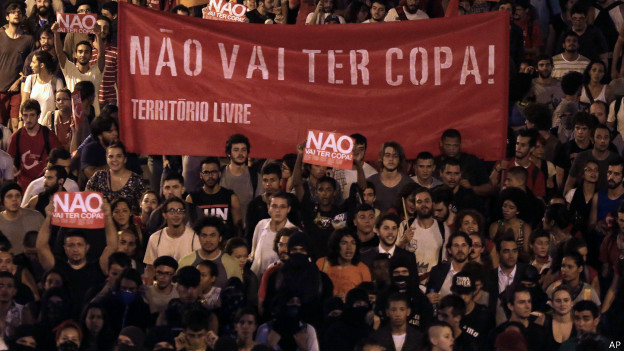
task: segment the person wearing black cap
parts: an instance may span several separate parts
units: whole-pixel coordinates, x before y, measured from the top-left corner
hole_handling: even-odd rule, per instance
[[[145,339],[145,333],[139,328],[135,326],[130,326],[123,328],[119,334],[117,341],[117,345],[114,350],[117,351],[138,351],[143,350],[143,347]]]
[[[28,324],[23,324],[16,327],[12,339],[13,339],[9,344],[9,349],[13,351],[33,351],[37,350],[37,342],[35,336],[35,330],[32,325]]]
[[[322,319],[322,309],[317,308],[322,302],[333,295],[333,284],[327,275],[319,270],[316,265],[311,262],[309,254],[310,246],[306,234],[300,232],[296,232],[290,236],[288,243],[288,251],[289,257],[281,266],[278,271],[271,275],[267,283],[266,296],[264,303],[263,309],[265,319],[270,319],[273,305],[278,294],[283,293],[287,293],[298,296],[301,300],[301,312],[304,320],[316,326]]]
[[[418,279],[416,275],[417,273],[410,270],[410,261],[404,258],[397,256],[393,256],[390,261],[391,285],[387,292],[380,294],[377,304],[381,305],[385,305],[389,295],[395,292],[406,294],[410,301],[410,308],[411,312],[409,318],[408,323],[424,332],[426,327],[433,319],[433,307],[425,295],[420,289]]]
[[[461,320],[460,326],[466,336],[471,338],[473,342],[477,347],[482,348],[484,337],[491,323],[489,322],[487,308],[480,304],[475,303],[474,298],[476,289],[475,282],[470,274],[462,271],[456,274],[453,278],[453,282],[451,288],[451,292],[455,295],[460,297],[465,302],[466,308],[464,315]]]
[[[218,328],[218,318],[212,313],[200,302],[199,297],[200,293],[199,288],[201,278],[201,274],[198,269],[192,266],[187,266],[179,269],[174,279],[177,284],[176,289],[180,298],[172,299],[165,310],[159,316],[157,322],[157,326],[167,325],[174,331],[180,331],[182,327],[182,321],[184,314],[191,310],[204,310],[210,315],[210,330],[217,332]]]

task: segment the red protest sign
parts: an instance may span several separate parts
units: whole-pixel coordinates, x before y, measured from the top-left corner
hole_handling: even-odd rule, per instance
[[[334,168],[347,169],[352,169],[353,161],[353,152],[354,142],[352,138],[346,135],[337,133],[314,130],[309,130],[306,143],[306,147],[304,153],[303,162],[318,165]]]
[[[224,21],[235,22],[245,22],[246,17],[247,7],[241,4],[230,2],[226,0],[210,0],[207,6],[202,9],[204,19],[208,19]]]
[[[86,192],[59,192],[54,194],[53,201],[55,210],[52,214],[52,225],[63,227],[92,229],[105,228],[105,216],[101,209],[103,202],[102,193],[85,191]]]
[[[80,91],[76,91],[71,94],[72,112],[73,125],[77,127],[80,123],[82,123],[84,119],[84,110],[82,104]]]
[[[72,33],[95,34],[94,27],[97,21],[97,16],[94,14],[76,14],[56,12],[57,23],[59,24],[58,32],[68,33]]]
[[[308,130],[339,131],[346,134],[360,133],[368,139],[368,160],[376,159],[374,152],[383,142],[391,140],[401,143],[408,159],[414,159],[422,150],[437,154],[442,133],[449,128],[457,129],[462,135],[462,150],[488,160],[504,158],[508,114],[509,60],[509,16],[499,12],[416,21],[403,21],[370,25],[318,26],[267,26],[211,21],[155,11],[119,2],[119,79],[120,137],[129,151],[143,154],[226,155],[223,146],[229,136],[238,132],[246,135],[254,146],[253,156],[261,158],[279,158],[292,151],[297,143],[306,139]]]

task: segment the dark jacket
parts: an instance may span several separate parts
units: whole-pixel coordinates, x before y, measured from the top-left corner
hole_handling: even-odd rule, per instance
[[[412,272],[418,272],[418,268],[415,253],[410,252],[397,246],[396,245],[393,258],[394,256],[402,260],[400,261],[406,260],[410,262],[410,267],[407,268]],[[365,252],[361,255],[361,261],[368,266],[369,270],[373,271],[373,262],[375,258],[379,253],[379,247],[375,247]]]
[[[371,337],[384,347],[386,351],[417,351],[422,349],[421,347],[423,338],[423,334],[417,329],[411,326],[407,325],[406,336],[405,341],[401,350],[396,350],[392,336],[392,329],[389,323],[381,328],[371,335]]]
[[[426,287],[426,292],[430,292],[432,291],[439,292],[450,270],[451,264],[450,262],[445,262],[437,265],[432,268],[429,274],[429,278]]]

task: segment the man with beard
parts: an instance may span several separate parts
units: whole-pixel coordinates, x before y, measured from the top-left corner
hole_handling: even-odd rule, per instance
[[[240,201],[240,212],[244,223],[248,205],[255,196],[254,195],[263,193],[262,184],[258,184],[258,170],[256,166],[248,167],[248,157],[250,150],[250,143],[248,138],[241,134],[234,134],[227,139],[225,147],[226,154],[230,161],[228,165],[224,167],[220,175],[220,185],[234,191]]]
[[[49,166],[44,173],[44,191],[32,198],[28,203],[26,207],[27,208],[39,211],[43,215],[45,215],[45,209],[50,202],[52,196],[57,192],[66,191],[63,185],[67,177],[67,173],[64,167],[60,166]]]
[[[592,199],[592,206],[589,221],[590,228],[594,227],[598,230],[606,234],[609,232],[609,227],[607,217],[612,218],[611,216],[624,199],[624,187],[623,183],[624,175],[624,161],[618,158],[609,163],[607,174],[607,180],[608,186],[607,190],[602,190],[595,193]]]
[[[461,179],[463,174],[458,160],[451,158],[449,158],[442,162],[440,173],[442,183],[451,189],[453,193],[453,200],[451,201],[451,205],[457,212],[465,209],[470,209],[481,210],[481,203],[479,199],[472,189],[465,188],[460,186]]]
[[[308,14],[305,22],[307,25],[316,24],[324,24],[327,17],[331,16],[335,16],[336,4],[336,0],[317,0],[315,11]],[[337,16],[340,23],[343,24],[346,22],[342,16]]]
[[[62,148],[56,148],[51,150],[47,162],[47,168],[54,166],[60,166],[64,168],[67,174],[70,164],[71,154],[66,150]],[[32,181],[26,189],[23,196],[21,206],[23,207],[27,207],[28,202],[35,196],[45,190],[44,184],[45,180],[43,176]],[[68,178],[64,181],[63,186],[66,190],[74,192],[79,190],[77,183],[73,180]]]
[[[381,145],[378,161],[382,166],[381,172],[375,174],[366,179],[375,186],[376,198],[375,205],[382,213],[395,206],[399,198],[400,190],[407,184],[414,182],[404,173],[405,169],[405,154],[401,145],[396,142],[386,142]]]
[[[528,96],[534,98],[536,103],[545,104],[552,110],[556,107],[564,96],[564,94],[562,90],[560,81],[552,77],[553,67],[553,60],[551,56],[541,55],[536,60],[537,64],[536,65],[538,76],[532,80],[531,89]]]
[[[373,0],[371,6],[370,13],[371,17],[363,22],[361,23],[375,23],[384,22],[385,17],[388,11],[388,2],[385,0]]]
[[[460,163],[460,167],[465,178],[460,180],[460,185],[465,188],[471,189],[479,196],[488,196],[492,190],[492,185],[485,170],[486,168],[482,160],[475,156],[461,151],[461,135],[459,131],[455,129],[446,129],[441,136],[440,145],[441,154],[435,158],[436,169],[439,170],[443,161],[448,158],[456,158]]]
[[[399,216],[395,213],[389,212],[380,217],[375,227],[377,230],[377,235],[379,239],[379,245],[363,254],[361,257],[362,262],[366,264],[372,272],[374,268],[373,264],[376,257],[380,254],[385,254],[390,259],[397,256],[410,263],[409,268],[412,271],[417,271],[417,266],[415,256],[414,254],[400,247],[396,246],[398,231],[401,221]]]
[[[396,21],[417,20],[428,19],[429,17],[426,12],[419,9],[419,0],[406,0],[404,7],[400,5],[398,7],[390,9],[387,14],[384,21],[388,22],[392,21]]]
[[[3,31],[0,31],[0,61],[4,63],[0,67],[0,115],[2,124],[9,126],[14,131],[18,129],[18,120],[21,102],[20,85],[26,78],[19,75],[25,59],[32,50],[34,43],[33,37],[25,33],[21,25],[24,17],[25,7],[23,2],[15,1],[7,1],[4,7],[4,12],[8,24]]]
[[[562,47],[565,50],[560,54],[553,56],[553,69],[551,74],[552,78],[561,79],[566,74],[571,71],[581,73],[583,73],[590,61],[589,59],[579,54],[578,50],[579,46],[579,35],[573,31],[569,31],[564,35]]]
[[[118,123],[114,118],[107,116],[97,116],[91,123],[91,135],[94,137],[84,147],[80,155],[80,167],[87,179],[90,179],[96,171],[109,169],[106,162],[106,147],[118,141]]]
[[[447,225],[436,220],[433,216],[433,204],[431,194],[429,190],[425,188],[421,188],[415,192],[416,218],[407,229],[399,233],[398,246],[414,253],[418,266],[419,279],[421,284],[426,284],[431,269],[448,256],[443,252],[443,244],[447,242],[450,231]]]
[[[96,90],[96,97],[98,93],[102,80],[102,73],[105,67],[105,55],[98,55],[98,59],[97,64],[90,66],[89,64],[94,46],[100,53],[104,48],[101,36],[102,33],[100,25],[96,23],[94,29],[96,33],[93,45],[88,40],[77,42],[74,57],[76,60],[75,64],[69,60],[63,49],[63,45],[59,30],[59,23],[54,23],[51,29],[54,33],[54,44],[57,55],[59,65],[63,73],[67,87],[70,91],[74,91],[77,83],[81,81],[88,81],[92,82]],[[99,114],[99,103],[96,98],[94,105],[96,114]]]
[[[520,273],[525,269],[526,264],[518,262],[518,247],[513,233],[506,233],[496,241],[496,248],[499,258],[499,267],[493,269],[488,273],[486,287],[489,291],[489,301],[488,305],[490,309],[490,315],[495,316],[497,325],[503,322],[507,319],[501,304],[501,298],[504,291],[511,285],[520,284]]]
[[[263,314],[264,301],[266,300],[267,287],[270,277],[279,270],[283,263],[287,261],[289,257],[288,243],[292,234],[299,232],[299,228],[287,228],[285,227],[277,232],[273,244],[273,251],[275,251],[279,259],[279,260],[270,265],[262,276],[260,285],[258,291],[258,299],[259,301],[258,306],[260,314]]]
[[[462,270],[469,257],[472,245],[472,241],[466,233],[460,232],[456,232],[451,235],[446,245],[446,249],[450,258],[450,262],[444,262],[431,268],[430,277],[427,283],[427,297],[432,304],[437,304],[445,296],[451,294],[451,289],[453,282],[453,277]]]
[[[509,160],[502,160],[496,164],[490,176],[490,180],[494,186],[498,186],[502,184],[507,177],[507,173],[510,168],[516,166],[521,166],[528,170],[529,176],[527,182],[527,186],[538,198],[543,198],[546,194],[545,176],[541,169],[532,162],[530,157],[536,146],[537,140],[536,134],[534,130],[522,130],[518,133],[516,145],[515,157]]]
[[[68,291],[72,297],[75,308],[74,312],[78,314],[85,295],[89,288],[100,285],[105,279],[103,272],[108,271],[108,257],[116,251],[118,239],[109,204],[105,202],[101,205],[105,216],[106,247],[99,258],[99,262],[88,262],[87,256],[90,246],[85,233],[79,230],[68,231],[64,236],[63,246],[67,261],[57,257],[52,253],[49,245],[50,235],[51,219],[54,206],[50,203],[46,209],[46,217],[39,231],[36,243],[37,252],[42,268],[47,271],[53,268],[58,270],[68,283]]]
[[[611,162],[618,159],[619,155],[609,149],[610,141],[610,130],[605,124],[598,124],[593,131],[593,138],[594,144],[592,149],[579,153],[572,164],[569,175],[564,188],[564,195],[575,186],[578,179],[582,176],[586,162],[590,160],[596,161],[599,167],[599,176],[596,185],[596,190],[601,191],[608,188],[607,172]]]
[[[19,172],[17,178],[18,184],[25,190],[30,183],[42,174],[47,161],[50,150],[60,146],[56,135],[50,131],[47,127],[42,126],[37,122],[41,111],[39,103],[36,100],[30,99],[23,102],[21,109],[23,122],[23,127],[17,130],[11,137],[8,153],[14,160],[15,167]]]
[[[241,207],[239,197],[231,190],[220,185],[221,173],[219,160],[215,157],[210,157],[202,160],[200,176],[203,183],[202,188],[192,192],[185,198],[187,202],[197,205],[198,208],[203,210],[205,216],[213,216],[221,218],[228,228],[224,234],[226,240],[237,235],[242,227]]]
[[[224,288],[229,278],[236,277],[242,281],[242,276],[240,268],[236,260],[231,256],[224,253],[221,249],[221,245],[223,237],[224,226],[220,218],[210,216],[202,219],[195,225],[194,230],[199,238],[200,248],[197,250],[185,256],[179,260],[179,266],[182,267],[191,265],[197,267],[202,261],[207,260],[214,262],[216,264],[218,271],[217,277],[213,285],[220,288]]]
[[[30,15],[27,20],[27,25],[29,28],[31,34],[35,37],[37,37],[45,27],[50,25],[56,21],[55,12],[52,7],[51,0],[35,0],[35,4]]]
[[[170,256],[177,260],[181,259],[195,250],[200,248],[199,239],[196,233],[189,227],[185,225],[185,214],[186,210],[185,203],[182,199],[175,197],[164,200],[162,215],[164,218],[167,226],[156,232],[150,236],[144,258],[146,276],[151,279],[154,275],[154,268],[153,264],[156,259],[161,256]]]
[[[284,228],[291,228],[296,227],[288,220],[287,215],[292,210],[289,204],[287,195],[281,192],[272,196],[270,200],[269,210],[270,218],[261,220],[256,226],[254,232],[252,241],[250,257],[253,261],[250,269],[260,278],[271,264],[278,261],[279,257],[273,249],[273,243],[278,231]]]
[[[32,52],[27,56],[24,62],[23,68],[23,72],[25,76],[30,75],[34,73],[30,65],[33,57],[36,52],[41,51],[46,51],[52,56],[53,60],[53,65],[54,69],[51,71],[56,77],[61,78],[63,77],[59,67],[55,49],[54,44],[54,34],[51,30],[49,25],[47,25],[39,30],[39,35],[38,39],[39,45],[39,49]]]
[[[457,211],[457,209],[453,207],[453,192],[448,186],[442,185],[432,189],[431,194],[433,206],[433,216],[437,221],[441,223],[445,223],[449,228],[453,225]]]

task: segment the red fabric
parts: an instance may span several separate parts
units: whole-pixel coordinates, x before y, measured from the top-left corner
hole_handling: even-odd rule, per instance
[[[19,111],[21,103],[21,96],[19,92],[0,92],[0,112],[1,120],[2,124],[7,125],[9,119],[15,119],[19,118]]]
[[[129,151],[145,154],[225,155],[223,145],[230,134],[243,133],[252,141],[252,157],[280,158],[305,138],[309,129],[329,130],[344,134],[359,132],[368,137],[369,151],[367,159],[376,159],[376,146],[391,139],[403,144],[408,158],[415,158],[420,151],[437,151],[442,132],[448,128],[458,128],[462,134],[462,150],[490,160],[502,158],[505,148],[508,84],[508,15],[495,12],[454,18],[379,24],[372,26],[343,25],[339,26],[269,26],[208,20],[178,16],[120,3],[119,42],[120,134]],[[283,75],[279,74],[280,51],[283,47]],[[192,120],[196,115],[191,110],[209,111],[199,115],[205,120]],[[260,64],[266,63],[266,71],[255,69],[250,63]],[[319,50],[311,64],[311,55],[302,50]],[[465,74],[477,66],[479,76]],[[365,69],[360,67],[365,54],[369,57]],[[235,114],[243,124],[226,118]],[[426,78],[423,74],[423,61],[427,62]],[[234,47],[237,51],[236,60],[232,59]],[[335,60],[336,67],[333,71],[330,62]],[[171,105],[177,111],[171,116]]]
[[[45,149],[43,131],[41,127],[38,133],[33,137],[27,134],[26,130],[22,130],[20,137],[20,143],[19,147],[21,155],[20,172],[17,178],[17,182],[23,190],[35,179],[41,176],[45,169],[48,155]],[[8,152],[15,159],[17,150],[16,139],[17,131],[11,137]],[[50,131],[49,134],[49,140],[50,150],[60,146],[56,135]],[[43,158],[41,156],[43,152]]]
[[[534,171],[537,167],[532,163],[526,169],[528,173],[528,177],[526,185],[533,193],[536,196],[542,198],[546,195],[546,183],[544,174],[539,168],[537,171],[537,175],[534,180]],[[515,162],[515,158],[508,161],[508,165],[506,169],[500,174],[499,184],[503,184],[506,178],[507,171],[511,168],[516,166]]]

